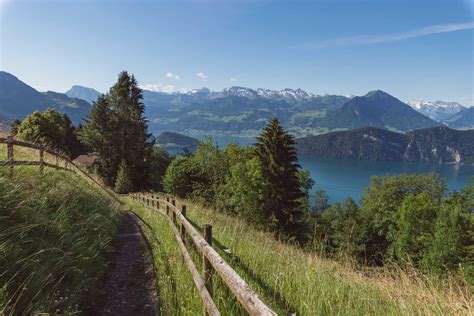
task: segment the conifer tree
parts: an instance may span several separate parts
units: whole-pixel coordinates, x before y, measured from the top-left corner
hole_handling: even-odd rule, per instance
[[[133,185],[130,179],[130,176],[129,171],[127,165],[123,159],[118,169],[118,171],[114,190],[118,193],[124,194],[127,193],[131,192],[133,189]]]
[[[124,71],[119,74],[118,81],[112,86],[107,94],[98,98],[88,118],[82,134],[82,139],[98,157],[99,173],[109,185],[114,185],[121,162],[124,161],[127,166],[131,183],[134,189],[144,189],[150,185],[149,173],[153,142],[148,141],[150,136],[147,132],[147,121],[144,117],[144,106],[142,102],[142,92],[134,76]]]
[[[300,167],[297,163],[297,154],[293,137],[284,130],[277,118],[273,118],[257,138],[256,153],[261,162],[262,170],[263,175],[268,184],[267,196],[264,211],[270,226],[284,237],[289,238],[294,237],[300,240],[303,235],[304,219],[305,214],[300,204],[300,200],[304,195],[298,177],[298,172]]]

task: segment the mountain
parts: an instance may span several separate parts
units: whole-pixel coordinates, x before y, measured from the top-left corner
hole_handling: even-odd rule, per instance
[[[444,122],[448,118],[466,108],[460,104],[456,102],[449,102],[437,100],[438,101],[409,101],[407,104],[411,106],[414,109],[433,120],[440,122]]]
[[[196,150],[199,142],[197,139],[184,135],[178,133],[170,132],[162,132],[159,136],[155,138],[156,144],[161,148],[172,153],[179,154],[183,152],[186,149],[192,152]]]
[[[187,93],[177,93],[167,94],[158,92],[144,91],[144,103],[146,107],[146,114],[150,121],[149,126],[152,132],[170,131],[195,134],[193,133],[221,134],[245,136],[256,136],[271,118],[276,116],[291,133],[298,136],[313,135],[338,130],[343,130],[371,126],[400,131],[407,131],[415,129],[432,127],[442,125],[419,113],[406,104],[382,91],[374,91],[360,97],[349,97],[337,95],[317,95],[298,89],[285,89],[278,91],[266,89],[252,89],[234,86],[219,92],[213,92],[207,89],[194,90]]]
[[[445,120],[445,123],[451,127],[455,128],[466,129],[474,129],[474,107],[469,107],[471,108],[465,108],[459,112],[450,117]]]
[[[146,115],[149,119],[149,127],[152,132],[172,131],[182,133],[192,133],[221,134],[247,136],[256,136],[270,119],[276,115],[293,134],[302,135],[324,132],[328,131],[324,128],[309,126],[313,119],[324,117],[329,112],[339,107],[350,98],[330,95],[320,96],[307,93],[300,89],[295,90],[287,89],[276,91],[265,89],[252,89],[241,87],[230,87],[216,93],[205,88],[184,93],[176,93],[168,94],[160,92],[144,91],[143,94],[146,107]]]
[[[91,105],[85,101],[80,99],[67,97],[67,95],[50,91],[42,93],[29,86],[14,76],[4,71],[0,71],[0,115],[10,120],[19,119],[23,119],[28,115],[36,110],[42,111],[48,108],[52,108],[67,114],[76,125],[90,112]]]
[[[374,91],[359,97],[335,95],[318,95],[299,89],[272,90],[260,88],[256,89],[235,86],[219,91],[212,91],[206,88],[198,89],[183,93],[166,93],[143,90],[143,102],[146,106],[145,114],[149,121],[149,131],[155,134],[166,131],[190,134],[213,134],[239,136],[257,136],[271,118],[277,117],[289,132],[297,136],[314,135],[334,131],[373,126],[391,130],[402,131],[439,126],[440,124],[422,115],[397,99],[382,91]],[[51,107],[69,115],[76,125],[89,113],[91,106],[83,99],[92,100],[100,93],[90,88],[74,86],[65,94],[49,91],[42,94],[8,73],[0,72],[0,113],[12,119],[23,118],[35,110],[42,110]]]
[[[90,104],[93,104],[101,94],[101,93],[94,89],[81,86],[77,85],[73,85],[65,94],[70,97],[72,98],[76,98],[81,99],[86,101]]]
[[[446,163],[457,163],[474,164],[474,130],[463,131],[455,130],[445,127],[438,127],[416,130],[405,134],[372,127],[358,129],[349,131],[333,132],[321,135],[300,138],[296,140],[298,153],[302,156],[320,158],[369,160],[387,160],[410,161]]]
[[[355,97],[343,104],[343,106],[329,114],[325,119],[324,123],[330,130],[339,129],[354,129],[369,126],[387,129],[397,131],[408,131],[416,129],[440,126],[441,124],[430,119],[418,112],[396,98],[380,90],[372,91],[361,97]]]

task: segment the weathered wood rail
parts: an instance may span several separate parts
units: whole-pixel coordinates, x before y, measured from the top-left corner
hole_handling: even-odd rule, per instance
[[[46,167],[70,171],[75,171],[71,169],[75,164],[67,157],[58,152],[49,149],[43,146],[23,141],[18,140],[8,137],[0,137],[0,144],[6,144],[7,148],[7,160],[0,160],[0,166],[9,166],[11,174],[13,171],[15,166],[39,166],[40,173],[43,173],[44,167]],[[14,146],[22,147],[32,149],[38,150],[38,154],[39,160],[35,161],[15,160],[14,157]],[[48,153],[56,158],[56,163],[52,164],[44,161],[44,153]],[[64,166],[60,166],[59,161],[63,162]]]
[[[58,152],[43,146],[7,137],[0,137],[0,144],[6,144],[7,148],[7,160],[0,160],[0,167],[5,166],[10,168],[10,174],[13,174],[15,166],[39,166],[39,171],[42,175],[45,167],[72,172],[84,177],[102,190],[107,193],[108,197],[120,204],[124,203],[118,199],[116,194],[85,171],[78,166],[66,156]],[[14,146],[22,147],[31,149],[38,150],[38,154],[39,160],[35,161],[14,160]],[[55,164],[44,161],[44,153],[47,153],[55,158]],[[59,164],[62,162],[62,166]]]
[[[209,226],[204,228],[206,235],[205,237],[201,236],[194,226],[186,219],[186,207],[184,204],[181,211],[176,205],[175,199],[171,201],[162,199],[153,195],[137,193],[138,194],[130,194],[131,198],[154,210],[158,210],[163,215],[167,215],[176,237],[181,251],[199,290],[208,314],[211,315],[219,315],[214,303],[211,304],[210,281],[211,268],[217,272],[227,286],[250,315],[277,315],[271,308],[267,306],[251,288],[214,249],[211,245],[212,241],[212,231]],[[202,280],[196,270],[194,264],[189,262],[191,260],[184,244],[186,233],[190,236],[196,247],[203,254],[203,262],[204,288],[200,280]],[[160,203],[166,206],[166,214],[160,210]],[[177,223],[178,219],[180,223],[180,232],[178,232]],[[169,210],[171,210],[172,219],[169,216]]]

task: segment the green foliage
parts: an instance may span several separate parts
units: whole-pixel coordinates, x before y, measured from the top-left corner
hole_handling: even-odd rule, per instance
[[[175,157],[175,156],[170,154],[166,151],[160,148],[155,146],[151,154],[150,165],[150,173],[149,175],[150,189],[154,191],[161,192],[164,190],[163,183],[162,185],[162,180],[165,175],[167,169]]]
[[[48,109],[43,112],[35,111],[24,119],[16,128],[16,133],[18,137],[26,140],[44,145],[63,152],[71,158],[75,157],[84,151],[82,146],[76,136],[76,130],[69,118],[66,114],[62,114],[52,109]]]
[[[142,93],[135,78],[124,71],[120,73],[117,83],[111,87],[108,93],[99,97],[93,107],[87,119],[80,139],[97,155],[97,171],[109,185],[114,185],[120,164],[124,160],[129,170],[129,177],[135,190],[147,188],[151,186],[149,174],[151,165],[153,142],[149,142],[149,136],[147,132],[147,120],[143,117],[144,107],[141,101]]]
[[[295,143],[293,137],[286,132],[281,125],[277,118],[273,118],[265,128],[257,139],[255,151],[261,163],[263,176],[268,185],[265,205],[262,211],[267,218],[269,228],[280,234],[284,238],[296,238],[301,240],[303,236],[302,226],[305,217],[305,213],[301,204],[301,200],[305,195],[302,189],[298,173],[300,167],[297,163],[297,154],[294,147]]]
[[[437,206],[430,195],[425,192],[415,195],[408,195],[403,201],[398,209],[397,230],[396,238],[392,244],[393,250],[391,251],[395,257],[416,262],[420,262],[433,239],[433,219],[436,218]]]
[[[343,204],[339,203],[336,203],[324,211],[321,215],[320,219],[321,223],[320,227],[325,233],[326,242],[325,244],[326,250],[330,255],[345,254],[352,254],[359,253],[362,249],[363,245],[360,239],[362,226],[361,225],[361,216],[359,208],[351,198],[347,198]]]
[[[386,255],[391,244],[397,239],[398,233],[397,223],[400,215],[399,208],[407,197],[424,193],[436,204],[440,203],[443,195],[446,189],[446,182],[435,174],[431,174],[411,175],[404,175],[384,177],[373,177],[369,186],[362,198],[361,212],[364,219],[366,246],[364,256],[368,260],[376,263],[380,263]]]
[[[173,160],[167,169],[167,170],[163,179],[163,187],[166,192],[175,195],[179,197],[185,197],[189,196],[192,191],[192,184],[191,180],[192,176],[189,169],[190,164],[188,158],[178,158]]]
[[[114,187],[115,192],[122,194],[124,194],[128,193],[132,191],[133,187],[130,177],[129,170],[125,161],[123,159],[120,165],[115,184],[115,189]]]

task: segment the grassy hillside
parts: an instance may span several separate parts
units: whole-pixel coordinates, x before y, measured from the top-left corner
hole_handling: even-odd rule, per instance
[[[415,271],[404,271],[396,267],[380,269],[360,268],[349,261],[345,264],[325,259],[320,256],[274,240],[271,234],[258,231],[236,218],[221,214],[187,201],[188,209],[188,218],[199,228],[208,223],[213,224],[214,247],[273,309],[284,316],[287,312],[295,312],[299,315],[346,315],[443,314],[472,314],[473,310],[472,296],[466,285],[461,285],[452,280],[442,281],[419,274]],[[155,260],[159,268],[158,277],[163,314],[170,315],[189,315],[201,312],[202,306],[189,274],[180,257],[176,242],[166,219],[156,213],[136,204],[130,202],[131,207],[139,213],[151,226],[146,229],[153,242]],[[219,308],[224,315],[239,315],[244,311],[228,292],[223,285],[216,281],[214,285],[214,297]],[[195,256],[195,262],[199,262],[199,257]]]
[[[71,312],[84,310],[93,294],[95,285],[105,266],[105,253],[115,232],[116,206],[96,188],[81,177],[73,173],[45,168],[43,176],[39,176],[38,167],[16,167],[13,176],[9,176],[8,167],[0,167],[0,314],[5,313],[30,314],[38,312]],[[15,160],[38,160],[38,155],[36,150],[15,147]],[[0,160],[6,159],[6,146],[0,143]],[[56,162],[53,157],[45,154],[45,161]]]

